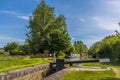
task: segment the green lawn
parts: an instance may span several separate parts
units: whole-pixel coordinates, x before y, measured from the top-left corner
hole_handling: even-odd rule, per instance
[[[72,71],[64,76],[62,79],[63,80],[120,80],[120,78],[116,78],[115,72],[112,70],[108,70],[104,71]],[[106,63],[108,64],[100,63],[85,63],[81,65],[84,66],[93,66],[105,68],[110,67],[115,67],[113,68],[117,69],[118,73],[119,76],[120,72],[120,66],[118,65],[115,66],[111,64]]]
[[[0,60],[0,72],[4,72],[15,69],[26,67],[35,65],[44,64],[49,62],[53,60],[51,59],[49,59],[45,58],[47,59],[43,58],[3,58],[1,59]]]
[[[93,63],[84,63],[81,65],[86,66],[90,66],[101,67],[105,68],[111,66],[110,64],[100,63],[97,62]]]
[[[115,74],[112,70],[108,70],[106,71],[72,71],[64,76],[62,79],[63,80],[120,80],[120,79],[116,78],[115,79]]]

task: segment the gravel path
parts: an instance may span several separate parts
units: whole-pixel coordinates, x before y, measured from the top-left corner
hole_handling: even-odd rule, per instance
[[[120,69],[113,67],[112,68],[115,73],[116,73],[116,77],[119,78],[120,78]]]

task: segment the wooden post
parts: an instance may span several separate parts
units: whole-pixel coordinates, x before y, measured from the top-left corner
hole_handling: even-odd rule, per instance
[[[56,62],[56,71],[62,70],[64,67],[64,59],[57,59]]]
[[[55,52],[54,54],[53,52],[54,62],[56,62],[56,57]]]

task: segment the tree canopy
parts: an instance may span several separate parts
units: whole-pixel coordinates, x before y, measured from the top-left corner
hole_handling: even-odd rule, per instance
[[[54,8],[51,7],[46,4],[44,0],[41,1],[41,2],[33,12],[32,16],[30,18],[28,27],[29,31],[27,34],[27,41],[29,45],[30,49],[30,52],[33,53],[44,53],[44,51],[53,52],[60,51],[64,51],[68,49],[70,45],[70,38],[66,28],[67,25],[66,24],[65,19],[63,15],[55,16],[54,12]]]
[[[114,62],[115,60],[115,62],[120,61],[120,41],[119,37],[115,35],[110,35],[112,36],[108,36],[104,38],[104,39],[99,42],[97,42],[90,47],[89,52],[89,53],[93,53],[92,52],[97,54],[97,57],[100,58],[107,58],[105,57],[112,59],[110,60]]]
[[[86,45],[81,41],[75,41],[73,45],[74,49],[74,53],[82,54],[86,54],[88,50]]]

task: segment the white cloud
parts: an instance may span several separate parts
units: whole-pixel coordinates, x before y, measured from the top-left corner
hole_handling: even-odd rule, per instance
[[[29,16],[17,16],[18,18],[26,20],[29,20]]]
[[[106,7],[108,11],[114,13],[119,14],[120,12],[120,0],[106,0]]]
[[[86,20],[85,19],[80,17],[80,19],[79,17],[80,22],[85,22]]]
[[[0,46],[1,48],[5,46],[3,45],[5,45],[9,42],[11,42],[15,41],[21,44],[22,44],[26,41],[23,39],[21,39],[12,37],[4,36],[0,35]]]
[[[93,35],[89,36],[91,37],[81,40],[85,42],[85,44],[87,44],[88,49],[91,45],[92,47],[92,43],[93,45],[94,43],[102,40],[105,36],[96,36]]]
[[[98,39],[100,37],[93,35],[88,36],[93,39]]]
[[[75,38],[73,37],[71,37],[71,40],[75,40]]]
[[[93,20],[98,27],[103,29],[111,31],[116,30],[118,30],[119,29],[118,20],[117,18],[109,17],[103,17],[95,16],[91,18],[93,19]]]
[[[0,11],[0,13],[5,14],[13,15],[14,16],[21,19],[28,20],[29,20],[29,16],[23,16],[23,14],[15,12],[16,11],[10,11],[4,10],[6,11]]]
[[[108,0],[106,3],[110,5],[119,6],[120,6],[120,0]]]
[[[7,41],[5,42],[13,41],[24,42],[26,40],[22,39],[16,38],[5,36],[0,36],[0,41]]]
[[[15,15],[17,13],[14,11],[10,11],[4,10],[6,11],[0,11],[0,13],[6,14],[10,14]]]

